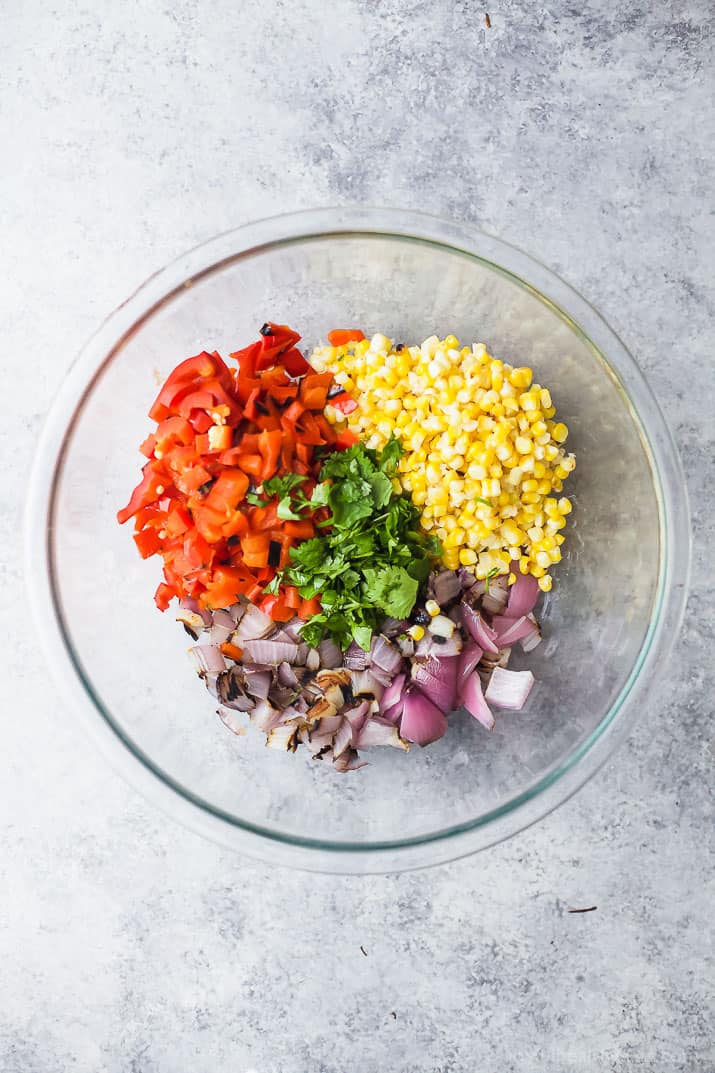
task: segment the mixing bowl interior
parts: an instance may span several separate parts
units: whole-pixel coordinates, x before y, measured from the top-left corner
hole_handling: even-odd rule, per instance
[[[274,243],[226,260],[178,288],[136,324],[111,353],[86,392],[66,438],[53,501],[50,550],[54,590],[75,663],[105,717],[142,760],[179,791],[233,821],[285,837],[361,846],[427,838],[493,814],[567,763],[612,711],[637,668],[657,600],[660,546],[659,502],[649,451],[628,398],[602,356],[570,319],[536,291],[490,262],[428,241],[366,233],[338,233]],[[575,503],[553,591],[542,604],[544,643],[527,657],[515,653],[514,666],[531,666],[538,682],[523,713],[503,713],[491,735],[466,714],[453,715],[447,736],[424,751],[371,750],[368,767],[343,777],[302,755],[284,755],[266,750],[258,733],[237,739],[222,726],[209,695],[192,671],[185,652],[189,641],[169,613],[156,612],[151,598],[160,574],[159,560],[139,561],[128,527],[119,529],[114,516],[136,481],[142,459],[136,448],[148,431],[147,409],[160,380],[179,360],[204,348],[227,353],[251,340],[266,319],[289,323],[301,332],[306,349],[321,340],[332,326],[357,325],[408,342],[452,332],[465,342],[484,341],[495,356],[534,368],[537,381],[550,388],[559,416],[570,428],[569,446],[579,463],[566,488]]]

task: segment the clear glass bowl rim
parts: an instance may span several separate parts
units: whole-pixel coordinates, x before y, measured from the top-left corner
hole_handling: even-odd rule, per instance
[[[151,276],[107,318],[73,361],[46,418],[35,456],[25,512],[26,580],[35,623],[48,663],[65,699],[116,769],[147,798],[201,834],[272,864],[337,873],[377,873],[429,866],[468,855],[513,835],[549,813],[591,778],[632,728],[626,715],[642,707],[676,639],[684,611],[690,566],[690,528],[686,486],[677,450],[660,408],[637,365],[621,340],[582,296],[545,266],[514,246],[471,226],[408,210],[352,206],[305,210],[248,223],[203,242]],[[506,276],[551,308],[596,354],[622,394],[639,431],[652,468],[660,518],[660,564],[654,612],[639,655],[622,690],[591,735],[572,754],[511,800],[474,820],[406,840],[367,843],[333,842],[293,837],[237,819],[190,793],[134,746],[95,693],[64,626],[53,569],[52,522],[56,485],[74,420],[99,373],[127,339],[160,306],[172,299],[189,281],[218,270],[222,265],[277,245],[352,233],[411,240],[460,253]]]

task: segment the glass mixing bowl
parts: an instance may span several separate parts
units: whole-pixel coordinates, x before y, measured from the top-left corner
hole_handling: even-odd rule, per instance
[[[660,411],[630,354],[592,308],[561,280],[522,252],[472,228],[413,213],[352,208],[305,212],[255,223],[212,239],[154,276],[107,320],[74,363],[47,420],[37,456],[28,505],[27,548],[28,579],[38,632],[65,697],[130,781],[178,818],[224,843],[271,862],[329,871],[391,871],[445,861],[495,843],[538,819],[580,787],[625,735],[667,659],[683,610],[689,559],[689,531],[685,484],[674,447]],[[114,516],[136,482],[141,461],[137,448],[150,426],[146,413],[159,381],[180,360],[205,348],[226,353],[249,342],[266,319],[293,324],[309,349],[334,326],[354,325],[413,343],[435,333],[486,343],[493,354],[517,365],[528,364],[550,389],[579,464],[566,489],[575,502],[553,591],[542,602],[544,643],[518,664],[531,666],[538,681],[523,712],[502,714],[491,735],[468,715],[453,715],[447,736],[423,751],[370,750],[369,766],[345,776],[311,760],[306,751],[285,755],[266,750],[258,732],[239,739],[226,730],[186,657],[186,638],[171,613],[156,612],[152,597],[161,570],[158,560],[140,561],[128,527],[119,528]]]

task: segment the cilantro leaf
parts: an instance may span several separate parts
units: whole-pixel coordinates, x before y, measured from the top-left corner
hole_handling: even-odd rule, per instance
[[[273,477],[263,483],[263,489],[265,493],[271,496],[276,496],[285,497],[296,487],[307,479],[305,476],[293,473],[280,477]]]
[[[397,619],[408,617],[414,606],[420,584],[403,567],[383,566],[378,568],[369,568],[364,570],[364,592],[368,599],[388,615]]]
[[[277,509],[277,518],[284,520],[299,520],[301,516],[292,509],[290,496],[284,496],[279,502]]]

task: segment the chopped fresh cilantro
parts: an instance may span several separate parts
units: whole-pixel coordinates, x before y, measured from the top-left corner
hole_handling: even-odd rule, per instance
[[[500,572],[498,567],[493,567],[488,573],[484,579],[485,585],[485,593],[489,593],[489,585],[490,579]]]
[[[381,453],[359,444],[324,457],[319,480],[309,501],[296,486],[305,478],[282,478],[264,483],[265,493],[280,494],[278,517],[306,517],[293,512],[298,510],[328,508],[329,516],[324,523],[316,523],[320,534],[291,548],[289,565],[281,572],[280,583],[297,586],[302,598],[321,597],[321,612],[308,621],[300,632],[306,643],[313,646],[329,635],[344,649],[354,640],[368,650],[372,635],[386,615],[402,619],[410,614],[434,561],[442,553],[439,541],[419,530],[419,512],[410,499],[394,490],[392,480],[402,450],[399,441],[391,439]]]

